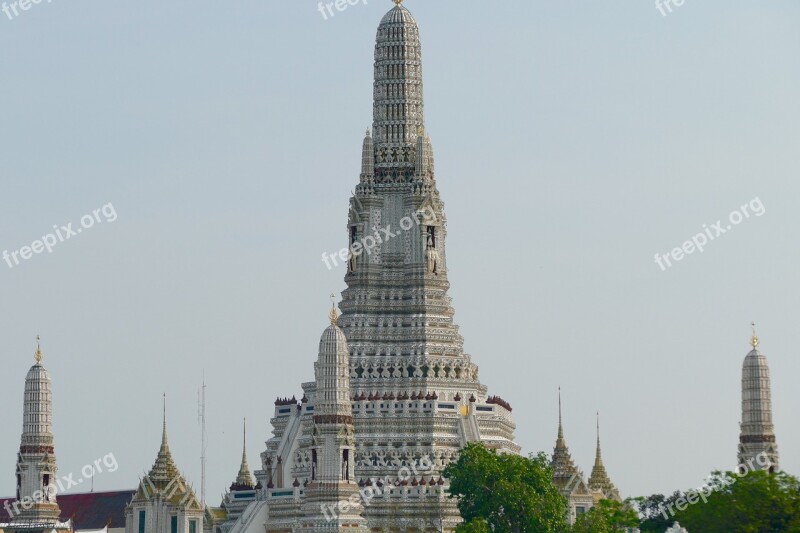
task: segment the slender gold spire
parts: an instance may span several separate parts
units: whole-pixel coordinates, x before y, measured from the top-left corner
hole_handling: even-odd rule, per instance
[[[163,410],[162,443],[155,462],[149,474],[150,479],[154,482],[159,489],[163,489],[179,475],[178,470],[174,463],[168,443],[166,417],[166,392],[163,395]]]
[[[330,296],[332,307],[331,305],[331,310],[329,316],[331,323],[331,325],[336,326],[338,321],[339,316],[338,312],[336,308],[335,298],[335,294],[331,294]]]
[[[246,418],[244,418],[243,421],[243,457],[246,457]]]
[[[35,359],[37,364],[41,364],[41,363],[43,356],[41,349],[40,342],[40,337],[38,334],[36,337],[37,345],[37,349],[35,355]]]
[[[756,323],[755,322],[751,322],[752,330],[751,342],[751,346],[756,350],[760,343],[759,337],[757,335],[755,327],[756,327]]]
[[[163,393],[163,409],[162,420],[163,424],[162,431],[162,449],[168,448],[167,435],[166,412],[166,393]]]
[[[239,472],[235,481],[230,490],[237,490],[252,489],[254,486],[247,459],[246,450],[246,419],[243,420],[243,448],[241,464]]]
[[[559,413],[559,420],[558,437],[559,441],[564,439],[564,434],[562,422],[562,407],[561,392],[561,388],[559,385],[558,391]]]
[[[605,499],[620,501],[619,492],[610,479],[603,463],[600,440],[599,411],[597,413],[597,434],[596,457],[593,469],[590,477],[588,481],[589,488],[594,491],[600,491]]]
[[[401,6],[404,0],[393,0],[396,6]]]
[[[596,414],[597,418],[597,426],[596,433],[597,437],[596,452],[596,465],[602,465],[602,459],[601,446],[600,435],[599,412],[599,410]]]

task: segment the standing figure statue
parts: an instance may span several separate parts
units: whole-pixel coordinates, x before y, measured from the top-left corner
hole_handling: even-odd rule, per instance
[[[438,270],[439,256],[433,242],[433,237],[429,234],[427,238],[427,251],[426,249],[427,266],[428,272],[433,274],[437,274]]]

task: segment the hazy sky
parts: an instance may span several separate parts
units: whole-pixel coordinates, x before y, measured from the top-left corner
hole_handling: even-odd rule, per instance
[[[588,475],[594,458],[595,412],[601,411],[605,465],[625,496],[696,487],[712,469],[736,466],[741,369],[754,319],[771,366],[776,428],[783,469],[800,475],[800,427],[795,422],[800,390],[798,184],[800,5],[797,1],[689,0],[663,17],[651,2],[406,0],[422,31],[427,123],[436,155],[437,178],[448,215],[448,261],[457,322],[491,392],[511,402],[524,452],[553,451],[557,421],[557,386],[563,386],[566,437],[574,457]],[[12,268],[0,259],[1,378],[0,495],[13,495],[25,375],[33,360],[36,334],[42,334],[45,362],[54,380],[56,445],[61,474],[79,478],[82,466],[113,452],[120,469],[96,476],[95,489],[133,489],[155,460],[161,432],[161,394],[167,392],[171,446],[177,462],[199,491],[200,476],[197,390],[205,370],[208,387],[209,450],[208,499],[214,505],[239,470],[242,417],[249,418],[248,453],[253,467],[269,436],[274,397],[302,395],[299,383],[312,380],[319,337],[327,322],[328,294],[344,288],[342,267],[329,271],[319,257],[345,246],[348,198],[358,180],[362,135],[371,122],[373,44],[377,24],[391,2],[368,0],[324,20],[313,0],[92,2],[52,0],[10,19],[0,11],[0,250],[15,251],[111,202],[118,218],[99,223]],[[653,261],[710,227],[755,199],[765,208],[664,271]]]

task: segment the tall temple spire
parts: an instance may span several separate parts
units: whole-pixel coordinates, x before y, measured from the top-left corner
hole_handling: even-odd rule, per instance
[[[608,475],[602,459],[600,434],[599,411],[597,414],[597,431],[596,454],[595,462],[588,483],[590,489],[599,493],[602,499],[614,499],[621,502],[621,498],[617,489],[611,481]]]
[[[418,26],[411,14],[400,2],[381,20],[376,39],[375,62],[373,135],[377,154],[376,162],[379,167],[414,167],[414,145],[420,128],[424,126],[424,111],[421,47]]]
[[[554,463],[558,462],[563,467],[570,471],[570,474],[574,473],[577,469],[572,462],[566,442],[563,425],[562,412],[562,405],[561,390],[560,386],[558,392],[559,402],[558,400],[559,417],[558,430],[556,444],[554,451],[553,459]]]
[[[28,372],[25,381],[23,419],[23,427],[17,465],[17,501],[32,501],[33,505],[25,506],[15,517],[15,521],[22,522],[36,521],[46,524],[56,524],[61,514],[56,499],[56,483],[57,464],[54,447],[52,396],[52,383],[49,375],[42,363],[43,357],[39,335],[36,339],[35,363]]]
[[[751,323],[753,329],[750,341],[752,349],[745,358],[742,371],[742,416],[738,449],[738,460],[740,468],[763,470],[773,472],[779,470],[779,456],[773,421],[770,376],[767,357],[759,351],[760,341],[755,329],[755,323]]]
[[[241,464],[236,480],[231,487],[231,490],[252,490],[254,486],[253,480],[247,459],[246,446],[246,419],[243,420],[243,446]]]
[[[163,405],[162,410],[162,434],[161,445],[155,462],[148,475],[150,480],[160,489],[163,489],[171,483],[176,477],[181,476],[174,461],[169,446],[167,432],[166,409],[166,393],[164,393],[162,399]]]
[[[446,465],[458,458],[453,442],[487,442],[502,452],[519,453],[510,405],[497,396],[488,396],[488,387],[480,382],[478,365],[464,350],[464,341],[455,322],[449,287],[446,247],[447,221],[436,181],[433,150],[425,128],[420,33],[415,19],[402,3],[397,1],[380,21],[375,40],[372,131],[365,134],[359,167],[360,174],[351,199],[346,231],[350,251],[345,278],[347,286],[337,307],[342,311],[325,334],[315,372],[335,372],[303,386],[305,402],[298,408],[276,403],[277,415],[313,414],[313,441],[285,442],[294,438],[293,425],[277,427],[257,477],[268,490],[273,474],[292,473],[299,483],[306,483],[308,499],[320,498],[321,475],[341,477],[348,469],[326,474],[324,441],[349,458],[332,461],[354,466],[359,480],[368,485],[380,480],[400,483],[396,464],[421,465],[436,457],[436,465],[425,479],[413,479],[402,491],[427,489],[420,499],[374,501],[362,511],[372,529],[396,529],[397,516],[437,522],[448,531],[461,522],[455,502],[439,498],[449,483],[440,476]],[[351,440],[368,455],[356,467]],[[326,366],[335,346],[345,364]],[[459,419],[438,405],[458,405]],[[308,447],[300,455],[285,454],[296,447]],[[346,437],[327,436],[334,428]],[[439,476],[434,490],[430,484],[435,474]],[[341,405],[329,403],[336,395]],[[335,491],[345,490],[337,481]],[[399,412],[405,422],[398,424]]]
[[[570,454],[564,435],[562,412],[561,390],[559,386],[559,416],[558,435],[552,457],[551,464],[553,471],[553,482],[563,496],[569,500],[570,512],[570,521],[573,522],[579,509],[588,510],[592,505],[594,499],[581,471],[575,464]]]

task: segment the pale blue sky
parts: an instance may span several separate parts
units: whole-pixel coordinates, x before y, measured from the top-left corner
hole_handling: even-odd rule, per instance
[[[605,464],[624,496],[696,487],[712,468],[734,468],[738,438],[740,368],[748,348],[749,322],[756,319],[773,375],[775,421],[783,468],[800,475],[800,427],[795,423],[800,372],[798,314],[798,185],[800,4],[795,1],[689,1],[665,18],[648,2],[407,0],[423,32],[427,128],[433,139],[439,186],[447,206],[449,267],[457,322],[490,390],[512,403],[524,452],[552,449],[557,429],[557,386],[563,386],[566,435],[574,457],[588,475],[594,458],[594,416],[601,410]],[[11,21],[0,12],[0,185],[0,251],[17,249],[111,201],[119,216],[11,269],[0,261],[2,385],[1,390],[0,495],[13,495],[24,380],[39,332],[54,382],[58,458],[63,475],[112,452],[120,470],[96,477],[96,489],[133,488],[155,459],[160,437],[161,393],[167,390],[170,437],[175,458],[198,489],[200,478],[196,394],[205,368],[209,403],[209,502],[215,504],[238,470],[242,416],[249,418],[249,463],[258,465],[276,396],[301,395],[300,382],[311,380],[319,336],[326,324],[329,293],[343,289],[343,269],[327,270],[319,257],[344,246],[348,197],[358,179],[362,135],[371,122],[372,58],[375,29],[390,1],[368,0],[324,21],[313,1],[53,2],[36,5]],[[663,273],[653,260],[757,196],[766,209]]]

